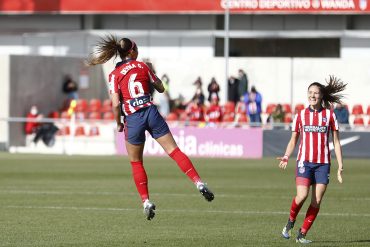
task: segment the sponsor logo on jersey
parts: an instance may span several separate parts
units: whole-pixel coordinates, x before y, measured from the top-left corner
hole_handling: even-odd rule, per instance
[[[305,125],[304,128],[304,132],[311,132],[322,133],[326,133],[327,131],[327,126],[317,126],[309,125]]]
[[[151,101],[151,97],[147,95],[143,95],[145,96],[141,96],[137,98],[131,99],[129,102],[131,106],[135,107],[139,107]]]

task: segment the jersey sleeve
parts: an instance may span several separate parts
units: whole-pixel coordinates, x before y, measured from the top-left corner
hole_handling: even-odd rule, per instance
[[[295,114],[292,124],[292,132],[300,132],[301,128],[301,124],[302,126],[301,121],[300,112],[299,112]]]
[[[118,93],[118,82],[116,77],[112,72],[109,76],[108,85],[109,90],[109,94]]]
[[[336,115],[334,112],[335,111],[331,111],[329,123],[330,127],[331,130],[335,130],[335,131],[339,130],[339,126]]]

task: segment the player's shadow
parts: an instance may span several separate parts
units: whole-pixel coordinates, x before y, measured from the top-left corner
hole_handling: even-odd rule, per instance
[[[368,240],[357,240],[345,241],[335,240],[319,241],[315,241],[315,243],[370,243],[370,239]]]

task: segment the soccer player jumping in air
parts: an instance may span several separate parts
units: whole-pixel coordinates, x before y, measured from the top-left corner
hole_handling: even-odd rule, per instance
[[[329,145],[329,133],[332,133],[334,148],[338,164],[337,179],[342,184],[342,173],[343,169],[342,154],[339,136],[339,129],[336,117],[331,107],[331,103],[340,103],[343,95],[338,93],[343,91],[347,85],[335,77],[331,76],[327,85],[323,85],[317,82],[312,83],[308,88],[308,97],[309,107],[300,111],[295,115],[292,126],[292,135],[283,157],[277,157],[280,161],[279,166],[281,169],[285,169],[288,163],[289,156],[292,154],[300,135],[301,137],[297,159],[296,176],[296,187],[297,193],[292,202],[288,222],[282,232],[282,236],[288,240],[291,236],[291,231],[293,227],[297,216],[302,206],[309,194],[310,186],[312,187],[312,191],[311,202],[306,214],[303,224],[299,230],[296,238],[296,242],[306,244],[313,242],[306,239],[306,235],[313,223],[319,211],[321,202],[329,182],[330,165],[331,163]]]
[[[161,94],[165,90],[162,82],[146,64],[142,62],[136,61],[138,54],[138,49],[137,45],[134,41],[127,38],[123,38],[119,40],[113,36],[108,36],[100,41],[96,46],[96,50],[92,52],[87,60],[87,65],[93,65],[102,64],[108,61],[113,57],[119,56],[122,61],[117,63],[114,70],[109,74],[109,87],[115,119],[117,123],[118,132],[124,131],[126,147],[131,164],[133,177],[138,191],[142,200],[145,214],[149,221],[155,216],[155,205],[149,201],[148,182],[147,176],[143,164],[143,153],[145,141],[145,131],[148,131],[151,135],[162,147],[165,151],[177,164],[182,171],[190,178],[207,201],[213,201],[214,195],[202,181],[191,161],[178,147],[171,133],[167,124],[152,101],[152,97],[150,93],[150,84]],[[124,122],[120,121],[123,117]]]

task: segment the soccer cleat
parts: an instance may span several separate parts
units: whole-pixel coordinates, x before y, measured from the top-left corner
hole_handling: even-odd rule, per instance
[[[290,239],[292,230],[294,226],[295,221],[290,221],[288,218],[288,221],[285,227],[283,228],[282,233],[282,237],[286,239]]]
[[[154,209],[155,211],[156,207],[155,204],[152,203],[148,200],[146,200],[143,205],[144,209],[144,211],[143,211],[147,218],[147,220],[150,220],[154,218],[155,214]]]
[[[305,234],[304,235],[301,231],[301,229],[299,229],[296,240],[296,243],[307,244],[312,243],[312,241],[311,240],[307,240]]]
[[[197,188],[199,191],[203,196],[206,200],[210,202],[211,201],[214,199],[214,195],[209,189],[206,185],[205,183],[200,182],[198,183],[197,184]]]

